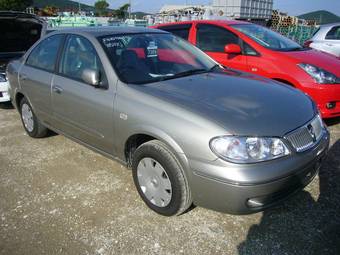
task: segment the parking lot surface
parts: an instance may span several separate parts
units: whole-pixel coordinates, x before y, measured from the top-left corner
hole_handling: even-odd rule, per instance
[[[329,128],[331,132],[331,149],[318,177],[304,190],[281,205],[261,213],[244,216],[234,216],[220,213],[201,208],[194,208],[185,214],[177,217],[168,218],[157,215],[145,206],[135,190],[130,170],[59,135],[55,135],[42,139],[32,139],[25,134],[18,113],[8,105],[1,105],[0,110],[0,254],[340,254],[340,120],[333,120]]]

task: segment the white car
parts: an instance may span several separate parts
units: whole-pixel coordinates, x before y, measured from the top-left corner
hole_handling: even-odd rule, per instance
[[[8,91],[8,89],[9,85],[5,75],[0,73],[0,103],[5,102],[6,102],[10,101],[10,97]]]
[[[309,47],[334,55],[339,58],[340,58],[340,23],[332,23],[334,24],[329,24],[321,26],[319,28],[311,39],[305,42],[305,46]]]

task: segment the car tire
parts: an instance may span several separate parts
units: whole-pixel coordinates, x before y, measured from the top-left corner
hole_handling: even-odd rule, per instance
[[[20,103],[20,113],[22,122],[25,130],[30,137],[37,138],[41,138],[46,136],[48,132],[48,129],[39,121],[34,113],[32,108],[30,104],[26,98],[23,98]]]
[[[183,169],[173,153],[165,144],[157,140],[153,140],[143,144],[137,148],[133,156],[132,169],[134,182],[139,194],[148,207],[159,214],[166,216],[170,216],[179,215],[185,212],[190,206],[192,202],[190,189],[185,175]]]

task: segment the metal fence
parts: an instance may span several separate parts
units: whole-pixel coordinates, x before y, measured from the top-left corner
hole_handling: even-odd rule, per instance
[[[305,26],[299,25],[297,26],[275,27],[271,27],[272,30],[276,31],[285,36],[293,40],[302,45],[304,42],[311,38],[316,31],[317,31],[318,27],[310,26]]]

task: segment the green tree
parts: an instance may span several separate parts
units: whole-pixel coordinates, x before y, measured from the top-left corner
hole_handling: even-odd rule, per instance
[[[112,15],[113,13],[113,16],[119,19],[125,19],[127,15],[128,9],[129,11],[130,5],[128,4],[126,4],[122,6],[119,9],[113,10]]]
[[[0,0],[0,10],[8,10],[19,11],[23,11],[28,7],[32,5],[33,1],[34,0]]]
[[[100,16],[102,16],[106,14],[107,13],[107,9],[109,6],[109,5],[106,0],[98,0],[95,4],[96,13]]]

